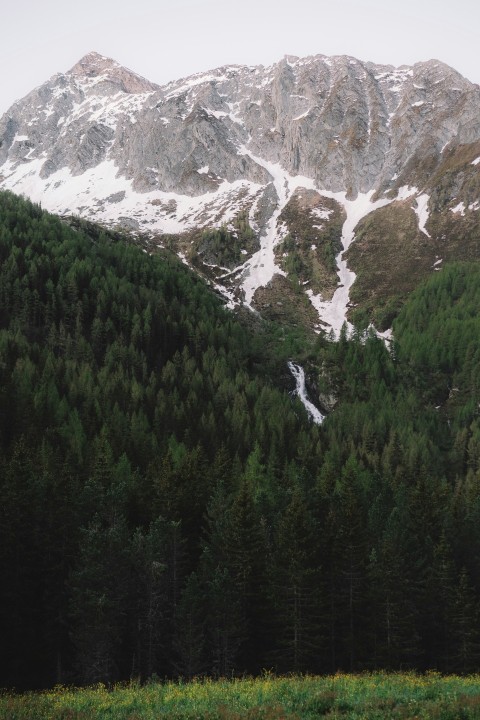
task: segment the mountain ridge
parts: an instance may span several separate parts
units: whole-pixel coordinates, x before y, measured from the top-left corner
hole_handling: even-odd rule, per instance
[[[83,79],[98,78],[103,78],[112,82],[119,83],[123,91],[128,93],[132,93],[159,90],[160,86],[152,82],[123,66],[113,59],[102,55],[95,51],[91,51],[84,56],[65,74],[75,76]]]
[[[431,60],[397,68],[361,61],[349,56],[295,58],[291,55],[268,67],[229,65],[158,86],[94,51],[81,58],[67,73],[56,75],[13,106],[0,120],[0,187],[23,193],[59,214],[74,214],[148,235],[163,244],[165,235],[177,235],[175,251],[213,279],[232,305],[243,302],[258,307],[258,291],[275,277],[301,283],[319,314],[319,328],[333,327],[320,309],[332,300],[337,283],[335,266],[327,259],[346,251],[363,216],[374,212],[376,203],[394,205],[411,197],[410,206],[417,215],[416,234],[432,239],[432,264],[437,259],[439,242],[453,214],[461,227],[466,216],[454,211],[459,205],[469,216],[477,212],[476,164],[480,134],[480,88],[440,61]],[[242,261],[227,269],[202,263],[202,244],[194,233],[224,226],[241,244],[236,228],[243,217],[257,241],[241,248]],[[304,215],[302,232],[280,220],[302,190],[315,194],[314,206]],[[345,214],[356,200],[364,213],[355,212],[356,224],[341,234],[330,225],[328,198]],[[451,159],[464,149],[466,159],[452,181]],[[431,199],[447,175],[451,179],[434,209]],[[438,234],[431,238],[432,212],[437,213]],[[351,303],[347,294],[342,318],[346,319]],[[296,238],[290,251],[284,247],[292,234]]]

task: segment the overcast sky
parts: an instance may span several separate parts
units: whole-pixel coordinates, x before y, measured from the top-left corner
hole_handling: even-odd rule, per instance
[[[160,84],[197,72],[227,64],[271,64],[287,54],[303,56],[315,54],[334,55],[347,54],[357,58],[396,66],[436,58],[448,63],[472,81],[480,84],[480,3],[476,0],[295,0],[112,0],[83,0],[69,4],[64,0],[15,0],[1,4],[2,36],[0,46],[0,115],[13,103],[57,72],[65,72],[89,51],[95,50]]]

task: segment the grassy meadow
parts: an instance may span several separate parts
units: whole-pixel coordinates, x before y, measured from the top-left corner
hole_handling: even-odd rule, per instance
[[[7,692],[0,695],[0,720],[239,720],[312,720],[316,718],[351,720],[414,720],[463,720],[480,717],[480,675],[461,677],[430,673],[425,675],[376,673],[357,675],[340,674],[324,677],[275,677],[267,675],[258,679],[154,683],[143,686],[131,684],[108,689],[102,685],[83,689],[57,688],[46,692],[17,695]]]

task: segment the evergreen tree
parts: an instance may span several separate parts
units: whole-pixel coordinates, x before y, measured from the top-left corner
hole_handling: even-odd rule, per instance
[[[76,658],[81,678],[84,682],[113,681],[121,676],[122,669],[119,662],[122,638],[125,631],[128,590],[129,567],[127,550],[128,544],[127,528],[123,518],[116,518],[114,523],[105,526],[97,514],[81,533],[80,549],[78,559],[70,577],[70,613],[72,621],[71,638],[76,650]]]
[[[478,626],[479,614],[478,600],[474,593],[466,571],[462,569],[459,578],[454,600],[451,622],[451,628],[453,640],[452,645],[452,669],[458,672],[477,672],[480,664],[480,635]]]
[[[205,591],[196,573],[194,571],[188,578],[182,591],[175,618],[175,626],[173,647],[176,659],[174,663],[176,671],[180,677],[191,679],[204,673],[208,668],[207,660],[206,613],[206,596]]]
[[[384,532],[376,548],[371,551],[368,569],[372,610],[371,618],[372,626],[372,659],[378,667],[395,670],[419,666],[420,657],[419,610],[416,602],[419,592],[412,559],[408,530],[404,525],[405,518],[401,516],[396,507],[388,519]]]
[[[332,612],[330,621],[335,627],[335,644],[338,651],[336,655],[337,661],[351,672],[365,659],[361,656],[365,646],[365,617],[367,601],[367,578],[368,542],[362,483],[362,470],[354,459],[350,458],[344,468],[335,494],[330,527],[335,532],[335,538],[332,544],[330,597]]]
[[[310,670],[317,666],[322,642],[320,621],[324,599],[321,593],[321,580],[319,563],[317,533],[314,523],[300,488],[296,486],[288,506],[279,520],[275,535],[269,573],[271,580],[272,603],[274,607],[274,624],[275,650],[273,656],[276,666],[283,671],[293,670],[299,672]]]

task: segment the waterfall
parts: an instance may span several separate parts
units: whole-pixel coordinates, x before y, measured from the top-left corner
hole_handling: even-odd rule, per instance
[[[289,369],[296,381],[296,392],[312,420],[317,424],[321,424],[323,421],[325,416],[321,414],[319,410],[311,402],[308,398],[305,386],[305,374],[303,368],[299,365],[290,361],[288,363]]]

